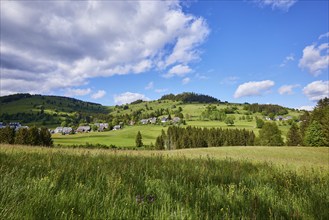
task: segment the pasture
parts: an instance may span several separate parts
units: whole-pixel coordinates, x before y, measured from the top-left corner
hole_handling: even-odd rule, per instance
[[[262,147],[229,147],[172,151],[127,151],[47,148],[0,145],[0,167],[1,173],[0,186],[0,219],[7,219],[155,219],[248,219],[252,218],[293,219],[328,219],[329,191],[328,148]]]

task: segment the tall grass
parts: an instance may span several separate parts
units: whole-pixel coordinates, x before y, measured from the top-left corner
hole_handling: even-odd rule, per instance
[[[320,170],[306,171],[302,174],[298,174],[294,171],[276,167],[265,163],[256,165],[246,161],[220,160],[209,159],[178,158],[163,156],[146,157],[129,155],[101,154],[97,155],[88,153],[77,155],[51,151],[47,153],[22,151],[0,151],[0,219],[155,219],[225,219],[229,218],[242,219],[328,219],[329,195],[329,174]]]

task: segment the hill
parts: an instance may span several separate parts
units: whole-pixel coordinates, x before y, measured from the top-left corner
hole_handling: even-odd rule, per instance
[[[199,94],[191,92],[183,92],[185,93],[177,94],[178,95],[171,94],[165,95],[160,98],[160,100],[168,100],[177,101],[181,101],[184,103],[216,103],[220,102],[220,100],[216,98],[212,97],[208,95]]]
[[[55,96],[36,95],[26,94],[15,94],[12,95],[0,97],[0,103],[1,107],[0,112],[0,121],[18,121],[22,123],[29,124],[42,124],[44,125],[61,124],[61,122],[66,120],[76,114],[79,119],[88,117],[99,114],[108,114],[110,110],[106,107],[96,103],[87,102],[72,98],[67,97]]]

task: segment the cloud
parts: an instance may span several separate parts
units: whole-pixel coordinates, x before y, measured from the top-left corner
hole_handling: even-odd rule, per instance
[[[84,89],[71,89],[69,88],[66,93],[65,95],[68,96],[82,96],[87,95],[91,93],[91,89],[90,88]]]
[[[230,76],[228,77],[227,77],[222,80],[221,80],[220,84],[229,85],[233,85],[237,83],[239,79],[239,77],[234,76]]]
[[[320,35],[318,39],[321,40],[323,38],[329,38],[329,32],[327,32],[327,33]]]
[[[269,80],[264,80],[266,81],[253,81],[241,84],[237,89],[235,92],[234,97],[235,98],[239,98],[247,96],[258,96],[265,92],[267,92],[270,88],[274,86],[275,83],[273,81]]]
[[[293,85],[284,85],[279,88],[278,91],[280,95],[289,94],[289,95],[293,94],[293,89],[297,87],[299,87],[299,85],[297,84]]]
[[[3,1],[0,8],[1,30],[1,89],[7,93],[22,92],[31,92],[44,93],[61,89],[65,89],[88,84],[90,78],[101,77],[109,77],[114,75],[137,74],[152,70],[166,72],[175,65],[187,66],[189,62],[200,60],[199,46],[204,42],[210,31],[206,21],[202,18],[183,11],[179,1],[46,1],[33,1],[27,4],[21,1]]]
[[[277,9],[286,12],[290,9],[289,8],[293,6],[297,1],[298,0],[255,0],[254,3],[255,3],[260,7],[271,7],[273,11]]]
[[[129,103],[128,104],[132,102],[140,99],[145,101],[149,101],[150,99],[148,98],[143,94],[127,92],[117,95],[114,95],[114,100],[115,104],[116,104],[120,105]]]
[[[187,77],[182,80],[182,84],[185,85],[187,84],[192,80],[188,77]]]
[[[329,43],[323,43],[317,46],[317,44],[313,44],[305,47],[303,51],[303,55],[301,59],[299,61],[299,67],[302,69],[307,69],[309,73],[313,75],[313,76],[317,76],[321,74],[323,70],[327,70],[329,65]],[[327,37],[328,33],[327,33],[320,36],[319,39],[321,39],[325,37]]]
[[[287,56],[280,65],[280,67],[282,67],[286,66],[288,62],[294,61],[295,59],[293,54],[291,54]]]
[[[309,99],[313,101],[317,101],[326,97],[329,97],[329,81],[325,81],[319,80],[321,81],[315,81],[309,84],[305,87],[303,88],[303,92]]]
[[[297,109],[301,110],[312,111],[315,107],[316,106],[302,106]]]
[[[148,90],[153,89],[154,85],[154,82],[152,81],[150,82],[149,82],[145,88],[145,90]]]
[[[177,65],[171,68],[166,75],[163,76],[166,78],[170,78],[174,76],[177,76],[182,77],[191,72],[192,71],[189,66],[180,64],[178,65]]]
[[[92,94],[91,98],[94,99],[99,99],[105,96],[106,92],[103,90],[98,90],[96,93]]]

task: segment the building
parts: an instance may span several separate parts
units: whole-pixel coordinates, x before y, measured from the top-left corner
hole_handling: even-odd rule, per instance
[[[113,128],[113,130],[121,130],[122,126],[121,128],[121,125],[115,125]]]
[[[79,126],[76,131],[77,132],[90,132],[91,131],[91,127],[89,126]]]

